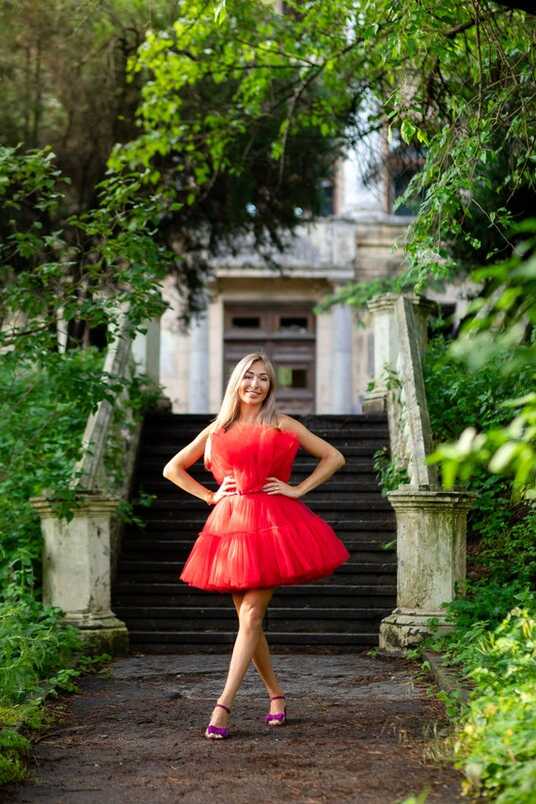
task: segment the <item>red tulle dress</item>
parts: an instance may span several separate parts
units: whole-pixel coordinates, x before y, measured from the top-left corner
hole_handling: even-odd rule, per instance
[[[179,577],[185,583],[204,590],[225,592],[264,588],[307,582],[329,575],[351,556],[330,525],[300,500],[281,494],[270,494],[261,490],[267,478],[272,475],[288,483],[300,440],[294,433],[268,425],[234,423],[229,430],[217,429],[210,437],[210,457],[205,453],[205,467],[212,472],[217,482],[221,483],[226,475],[234,475],[237,493],[222,498],[214,506],[196,540]]]

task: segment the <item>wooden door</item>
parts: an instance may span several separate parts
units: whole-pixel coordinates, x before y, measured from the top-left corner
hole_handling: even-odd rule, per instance
[[[276,371],[278,388],[276,397],[282,412],[308,414],[315,412],[315,319],[311,303],[242,303],[225,303],[224,312],[224,390],[233,367],[245,354],[256,351],[264,352],[273,363]]]

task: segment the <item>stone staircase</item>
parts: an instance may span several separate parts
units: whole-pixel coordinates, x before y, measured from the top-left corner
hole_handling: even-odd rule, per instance
[[[277,649],[288,647],[349,651],[377,645],[380,620],[396,607],[395,516],[387,499],[381,496],[372,465],[373,452],[388,444],[387,420],[382,415],[296,415],[309,429],[338,447],[348,462],[332,478],[303,497],[302,501],[331,524],[350,552],[352,558],[329,577],[310,584],[279,587],[274,594],[263,624],[270,645]],[[112,592],[112,609],[128,626],[132,650],[167,653],[201,650],[228,651],[236,635],[237,617],[230,595],[196,590],[177,579],[183,564],[210,511],[206,504],[174,486],[161,475],[165,463],[215,417],[209,415],[154,413],[144,421],[134,481],[133,498],[143,492],[157,496],[151,507],[136,506],[135,512],[145,525],[126,527]],[[296,457],[291,483],[296,483],[312,472],[317,460],[300,449]],[[208,488],[216,489],[216,482],[199,461],[188,471]]]

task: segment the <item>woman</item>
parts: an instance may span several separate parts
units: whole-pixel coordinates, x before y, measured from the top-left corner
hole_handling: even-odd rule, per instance
[[[234,645],[225,685],[204,735],[209,739],[229,737],[228,720],[232,703],[252,659],[270,695],[270,711],[265,718],[268,725],[283,725],[286,720],[285,696],[272,667],[268,644],[262,628],[263,617],[276,587],[282,584],[304,583],[330,574],[351,556],[328,524],[298,499],[333,475],[346,461],[341,452],[290,416],[279,413],[275,401],[276,380],[273,365],[262,353],[251,353],[242,358],[231,373],[219,414],[199,435],[168,462],[163,471],[164,476],[182,489],[214,506],[185,563],[180,579],[196,588],[231,593],[238,616],[239,629]],[[300,446],[320,460],[312,473],[297,485],[288,484],[294,458]],[[195,480],[186,470],[203,456],[220,487],[214,492]]]

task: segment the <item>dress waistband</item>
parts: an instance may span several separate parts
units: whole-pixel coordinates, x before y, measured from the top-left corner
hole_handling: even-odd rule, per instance
[[[230,496],[240,495],[240,496],[252,494],[263,493],[267,493],[260,489],[254,489],[252,490],[246,490],[242,491],[238,490],[234,492],[231,492]]]

